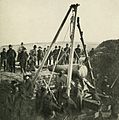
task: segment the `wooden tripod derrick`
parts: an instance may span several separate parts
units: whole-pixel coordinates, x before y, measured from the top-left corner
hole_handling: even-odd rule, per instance
[[[70,38],[71,48],[69,58],[68,76],[67,79],[67,94],[69,98],[70,96],[71,85],[72,75],[73,62],[74,50],[74,43],[75,29],[76,23],[77,13],[77,9],[79,5],[80,4],[72,4],[66,14],[57,32],[56,33],[55,37],[54,38],[50,45],[49,50],[47,50],[47,51],[40,66],[35,75],[33,79],[34,83],[35,82],[40,74],[39,73],[41,72],[44,65],[49,55],[52,48],[52,47],[56,41],[66,21],[71,11],[72,13],[72,15],[70,25]],[[81,36],[81,40],[83,47],[86,59],[88,64],[90,75],[92,80],[94,80],[93,73],[91,67],[90,60],[89,62],[88,55],[86,49],[86,45],[84,44],[83,33],[81,30],[79,22],[79,17],[77,21],[78,25],[76,26],[78,26],[80,35]],[[51,77],[50,79],[48,85],[44,79],[44,84],[45,82],[47,88],[51,93],[52,91],[50,89],[49,85],[51,80]],[[94,81],[93,82],[95,85]]]
[[[72,31],[72,35],[70,36],[71,40],[71,49],[70,58],[71,58],[70,62],[69,66],[70,64],[69,69],[68,78],[67,87],[68,85],[67,93],[69,97],[70,95],[70,85],[72,73],[72,68],[73,62],[72,58],[73,58],[74,49],[73,44],[74,46],[74,40],[75,26],[76,22],[77,8],[79,5],[80,4],[72,4],[70,7],[63,20],[54,38],[50,45],[49,49],[46,53],[40,66],[35,75],[33,79],[34,83],[36,81],[38,77],[40,72],[41,72],[44,65],[50,53],[52,47],[56,41],[65,23],[72,9],[75,14],[74,17],[74,19]],[[47,85],[46,83],[47,86],[48,87],[50,86]],[[47,83],[45,81],[43,82]],[[51,88],[47,88],[49,89]]]

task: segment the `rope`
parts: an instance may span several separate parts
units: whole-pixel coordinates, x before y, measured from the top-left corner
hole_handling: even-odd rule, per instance
[[[68,48],[63,55],[61,57],[57,63],[58,64],[62,59],[68,50]],[[70,36],[71,34],[71,30],[70,31]],[[70,28],[71,29],[71,25]],[[70,42],[71,44],[71,41]]]
[[[52,79],[53,74],[55,69],[58,62],[58,60],[60,56],[60,54],[62,50],[62,49],[61,47],[57,57],[56,61],[54,66],[49,80],[48,85],[49,86]],[[69,25],[66,32],[66,33],[64,37],[63,41],[65,41],[67,33],[68,33],[69,27]]]

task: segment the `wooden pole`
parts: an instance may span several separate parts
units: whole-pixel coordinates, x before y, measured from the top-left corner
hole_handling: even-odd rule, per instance
[[[85,56],[87,61],[89,73],[90,73],[90,76],[94,86],[95,86],[95,81],[94,76],[92,70],[91,64],[89,58],[86,48],[86,46],[84,42],[83,35],[83,33],[80,26],[79,17],[77,19],[77,27],[78,27],[81,38],[80,37],[83,47]]]
[[[70,37],[71,41],[71,49],[69,59],[69,66],[68,71],[67,84],[67,94],[69,98],[70,96],[71,85],[72,75],[73,64],[74,50],[74,39],[75,29],[76,21],[77,9],[78,5],[76,5],[73,7],[74,11],[73,9],[74,15],[73,17],[72,15],[72,23],[70,24],[74,24],[73,25]]]
[[[40,67],[39,68],[36,73],[33,79],[33,81],[36,81],[37,77],[38,77],[39,73],[42,69],[42,68],[44,65],[47,59],[53,45],[56,41],[58,36],[59,36],[60,32],[62,29],[68,17],[73,5],[71,5],[67,13],[66,14],[66,15],[61,24],[52,42],[48,50],[47,51],[47,52],[44,57]]]

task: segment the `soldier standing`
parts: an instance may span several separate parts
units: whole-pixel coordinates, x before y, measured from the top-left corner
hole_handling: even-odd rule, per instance
[[[78,43],[77,47],[74,52],[74,58],[76,63],[78,64],[79,62],[80,55],[81,51],[80,46]]]
[[[14,49],[12,49],[12,45],[9,45],[9,50],[7,52],[7,57],[8,69],[10,72],[14,72],[15,74],[15,63],[16,53]]]
[[[54,65],[57,59],[58,53],[58,51],[57,46],[55,46],[55,49],[53,51],[53,63]]]
[[[37,51],[36,50],[37,46],[35,45],[34,45],[32,50],[30,50],[30,54],[32,57],[34,62],[34,66],[36,66],[36,61]]]
[[[46,52],[46,48],[44,48],[43,51],[43,58],[45,56]]]
[[[4,67],[4,72],[6,70],[7,62],[7,53],[5,48],[3,48],[3,51],[1,53],[1,57],[0,70],[2,66],[3,63]]]
[[[37,54],[38,66],[41,61],[42,63],[43,58],[43,54],[42,47],[39,46],[37,52]]]
[[[23,42],[21,42],[21,44],[19,48],[18,49],[18,54],[17,61],[20,62],[19,59],[20,61],[20,54],[25,48]]]
[[[67,43],[65,49],[64,47],[64,52],[66,52],[65,57],[65,64],[69,64],[69,60],[70,48],[68,44]]]
[[[63,48],[61,48],[61,46],[59,46],[59,48],[58,48],[58,55],[59,55],[59,59],[58,60],[61,60],[58,62],[60,65],[63,65],[63,57],[62,56],[63,55]],[[62,58],[61,58],[62,57]]]
[[[28,65],[29,66],[27,66],[29,71],[35,71],[35,65],[33,55],[32,57],[31,53],[29,53],[28,62],[27,60]]]
[[[26,66],[28,55],[25,47],[20,54],[20,56],[19,60],[21,69],[21,73],[26,72]]]
[[[47,64],[51,65],[52,58],[52,54],[53,54],[51,50],[50,52],[46,62],[46,65],[49,65]],[[47,46],[47,52],[49,50],[49,46]]]
[[[61,46],[58,46],[58,54],[59,54],[61,50]]]
[[[51,65],[52,61],[51,63],[52,59],[52,56],[53,52],[51,50],[50,53],[48,57],[49,65]]]

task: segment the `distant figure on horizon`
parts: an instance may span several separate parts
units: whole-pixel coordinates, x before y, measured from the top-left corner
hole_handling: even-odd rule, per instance
[[[7,60],[8,68],[9,72],[14,72],[15,74],[15,63],[16,53],[14,49],[13,50],[12,45],[9,45],[9,48],[7,52]]]

